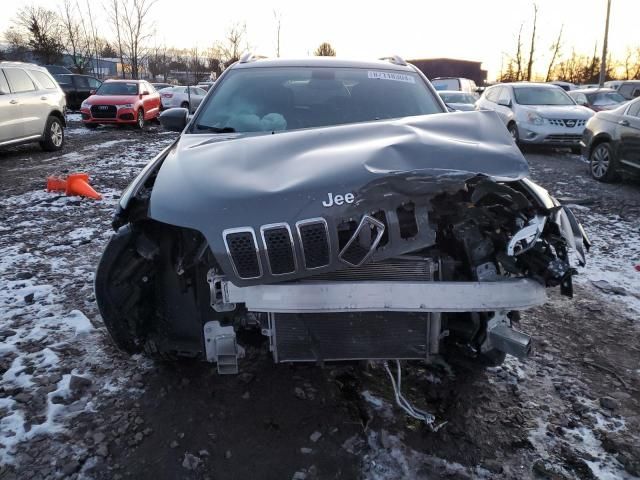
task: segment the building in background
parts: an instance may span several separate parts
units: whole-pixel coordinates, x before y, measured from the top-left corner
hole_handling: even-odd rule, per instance
[[[482,62],[444,58],[436,58],[434,59],[422,59],[408,60],[408,62],[414,65],[426,75],[430,79],[438,77],[459,77],[471,79],[479,86],[485,85],[487,77],[487,71],[482,69]]]

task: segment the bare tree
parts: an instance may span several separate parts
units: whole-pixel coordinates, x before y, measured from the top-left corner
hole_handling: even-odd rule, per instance
[[[93,21],[93,17],[91,9],[91,3],[87,0],[86,0],[87,10],[89,20],[90,36],[92,41],[94,57],[94,68],[96,75],[100,76],[99,54],[98,39],[98,33]]]
[[[336,56],[336,52],[334,48],[332,47],[330,43],[326,42],[323,42],[314,52],[315,57],[316,56]]]
[[[70,57],[78,73],[86,73],[92,52],[91,39],[87,34],[86,28],[84,24],[84,20],[78,20],[78,17],[83,18],[82,14],[77,9],[77,4],[72,4],[70,0],[63,0],[61,7],[60,16],[64,31],[64,45],[65,51]]]
[[[552,55],[547,71],[545,82],[549,82],[551,80],[551,76],[555,62],[559,56],[561,48],[562,37],[563,29],[564,25],[562,24],[557,37],[556,41],[552,44],[550,49],[552,53]]]
[[[26,38],[26,43],[36,57],[42,62],[46,64],[56,63],[61,58],[64,48],[60,40],[62,35],[62,30],[60,20],[56,12],[42,7],[37,7],[32,5],[24,7],[18,11],[14,24],[21,31],[20,34]]]
[[[274,9],[273,12],[276,24],[276,55],[279,59],[280,55],[280,42],[281,22],[281,18],[282,16],[280,11]]]
[[[224,66],[226,67],[239,60],[242,53],[250,50],[246,37],[247,36],[246,23],[237,23],[228,28],[224,41],[215,43],[212,50],[216,54],[214,55],[222,61]]]
[[[122,78],[125,78],[125,72],[124,53],[122,37],[121,20],[120,0],[109,0],[108,9],[109,19],[115,34],[116,45],[120,61]]]
[[[146,53],[145,48],[145,43],[153,34],[152,24],[149,15],[150,10],[157,0],[121,0],[119,23],[122,35],[122,43],[125,56],[128,58],[131,69],[131,76],[135,79],[139,78],[141,63],[144,59]]]
[[[531,82],[532,74],[532,70],[534,61],[535,43],[536,32],[537,24],[537,20],[538,8],[536,3],[534,1],[533,5],[534,9],[534,13],[532,30],[532,34],[529,54],[529,58],[527,68],[527,73],[526,80]]]
[[[29,50],[28,41],[25,35],[18,29],[11,27],[5,31],[4,38],[9,47],[6,53],[7,59],[18,61],[26,61]]]
[[[515,59],[516,70],[515,75],[515,81],[520,81],[523,77],[523,70],[522,47],[522,34],[523,24],[521,24],[520,27],[517,39],[517,47]]]

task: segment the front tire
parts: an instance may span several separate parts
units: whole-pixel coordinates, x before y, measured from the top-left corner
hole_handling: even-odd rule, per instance
[[[190,113],[190,107],[188,102],[182,102],[181,107],[182,108],[186,108]]]
[[[507,128],[514,142],[514,143],[518,144],[519,142],[519,134],[517,126],[514,121],[513,122],[509,124]]]
[[[138,129],[143,130],[145,126],[144,112],[143,109],[139,109],[137,113],[137,124],[136,124]]]
[[[47,120],[43,136],[43,140],[40,143],[41,148],[46,151],[57,151],[63,148],[65,140],[64,132],[64,128],[61,120],[54,116],[50,116]]]
[[[597,180],[605,183],[614,181],[618,178],[615,166],[615,160],[613,151],[609,142],[604,143],[601,143],[594,147],[590,155],[589,169],[592,177]]]

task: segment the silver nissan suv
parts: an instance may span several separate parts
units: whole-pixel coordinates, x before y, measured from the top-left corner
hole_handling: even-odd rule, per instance
[[[0,62],[0,147],[17,144],[37,141],[45,151],[55,151],[61,149],[64,144],[64,127],[66,126],[64,113],[66,104],[65,94],[46,69],[33,64],[17,62]]]

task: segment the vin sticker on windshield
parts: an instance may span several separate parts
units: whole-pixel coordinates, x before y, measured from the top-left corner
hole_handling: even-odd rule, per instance
[[[408,83],[415,83],[415,78],[409,75],[398,73],[385,72],[375,71],[368,71],[368,78],[373,79],[377,79],[397,81]]]

